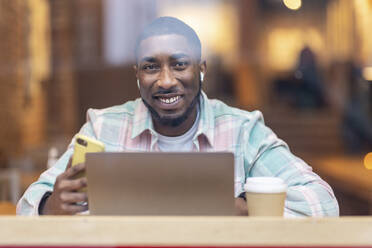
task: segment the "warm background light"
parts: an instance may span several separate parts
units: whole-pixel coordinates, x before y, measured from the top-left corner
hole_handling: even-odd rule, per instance
[[[207,58],[211,55],[218,55],[224,58],[224,63],[228,65],[237,60],[238,38],[238,22],[236,10],[234,6],[234,2],[214,1],[207,1],[200,3],[197,1],[181,1],[176,4],[172,1],[161,1],[158,5],[158,16],[176,16],[192,27],[196,31],[200,38],[203,45],[202,50],[203,57]]]
[[[282,28],[278,27],[268,32],[267,39],[267,48],[266,46],[267,55],[266,56],[267,62],[271,69],[277,71],[289,71],[293,69],[298,62],[298,57],[301,51],[305,46],[309,46],[316,54],[322,55],[321,51],[324,49],[325,44],[320,32],[317,29],[308,27],[309,28],[302,28],[297,27],[289,28]]]
[[[364,164],[367,169],[372,170],[372,152],[371,152],[367,154],[364,159]]]
[[[371,67],[367,67],[363,68],[363,75],[364,79],[368,81],[372,81],[372,65]]]
[[[297,9],[301,8],[302,4],[302,1],[300,0],[283,0],[284,5],[288,8],[292,10],[299,10]]]

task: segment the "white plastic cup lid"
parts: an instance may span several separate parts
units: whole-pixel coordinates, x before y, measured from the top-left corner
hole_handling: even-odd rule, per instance
[[[244,186],[244,190],[247,192],[256,193],[279,193],[286,192],[287,188],[287,186],[284,181],[280,178],[274,177],[249,177],[251,178],[247,178],[246,183]]]

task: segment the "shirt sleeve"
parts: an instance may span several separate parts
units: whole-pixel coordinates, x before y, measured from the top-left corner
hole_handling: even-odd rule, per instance
[[[58,175],[59,175],[65,171],[68,163],[73,153],[74,138],[73,138],[67,150],[59,159],[54,166],[50,168],[41,174],[38,180],[30,185],[21,198],[18,203],[16,211],[17,215],[39,215],[38,210],[39,205],[42,198],[44,194],[48,191],[53,191],[55,181]],[[85,123],[79,133],[95,138],[92,126],[90,122]]]
[[[284,214],[285,217],[308,216],[320,217],[325,216],[339,216],[339,206],[332,189],[328,184],[312,171],[312,168],[302,160],[291,153],[286,143],[281,140],[268,128],[264,125],[262,115],[258,112],[254,112],[255,117],[247,126],[245,153],[247,166],[246,177],[269,176],[278,177],[284,180],[288,186]]]

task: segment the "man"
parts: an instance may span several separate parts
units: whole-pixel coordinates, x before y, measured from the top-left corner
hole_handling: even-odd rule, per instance
[[[285,216],[307,215],[312,216],[338,216],[338,205],[331,188],[315,174],[308,165],[290,153],[285,143],[277,138],[270,129],[264,126],[260,111],[249,112],[229,107],[217,100],[209,100],[201,90],[207,62],[201,60],[201,46],[200,41],[194,30],[181,21],[171,17],[160,17],[145,28],[138,40],[136,50],[137,63],[134,67],[141,98],[121,105],[101,110],[88,110],[86,124],[81,128],[80,133],[94,138],[104,143],[107,151],[232,151],[235,157],[235,187],[236,207],[242,213],[246,212],[243,196],[243,185],[247,177],[256,176],[274,176],[282,178],[288,185],[288,194],[285,207]],[[73,152],[73,141],[67,151],[52,168],[43,173],[37,182],[32,184],[18,203],[17,213],[25,215],[52,214],[74,214],[87,210],[88,206],[75,203],[88,201],[86,193],[77,191],[87,185],[87,178],[73,179],[73,176],[85,169],[85,163],[72,168],[69,161]]]

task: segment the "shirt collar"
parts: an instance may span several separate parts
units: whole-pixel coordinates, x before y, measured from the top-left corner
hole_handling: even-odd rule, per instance
[[[210,146],[213,146],[214,138],[214,125],[215,127],[214,113],[211,105],[210,104],[209,100],[205,93],[202,90],[200,98],[200,119],[198,129],[196,136],[197,137],[200,135],[205,135],[208,141]]]
[[[214,115],[212,107],[209,102],[209,100],[204,92],[202,90],[200,97],[200,117],[198,129],[195,137],[198,137],[200,135],[205,135],[205,136],[212,147],[214,140]],[[144,104],[141,98],[136,100],[135,105],[134,113],[132,134],[131,138],[133,139],[141,134],[147,130],[153,135],[155,133],[154,131],[153,124],[150,111],[148,109]]]
[[[135,101],[134,114],[134,115],[132,127],[132,134],[131,138],[134,139],[145,131],[149,129],[150,133],[154,133],[153,123],[152,120],[150,112],[146,106],[144,104],[141,98],[139,98]]]

